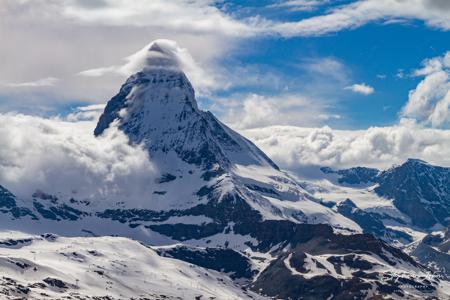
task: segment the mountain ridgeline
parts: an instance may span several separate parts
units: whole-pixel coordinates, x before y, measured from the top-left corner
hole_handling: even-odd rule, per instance
[[[140,265],[150,262],[152,268],[161,268],[160,272],[139,271],[152,277],[142,281],[138,294],[133,294],[133,283],[126,287],[127,297],[137,299],[183,298],[185,294],[195,298],[240,299],[436,299],[447,296],[445,289],[448,283],[445,278],[429,278],[430,267],[419,264],[414,258],[390,244],[385,235],[401,239],[401,233],[388,227],[376,212],[360,209],[350,199],[334,206],[326,205],[303,184],[281,169],[254,144],[222,123],[211,113],[198,108],[193,87],[182,69],[180,61],[164,41],[156,41],[148,47],[142,70],[129,77],[117,93],[107,104],[93,133],[99,137],[109,130],[121,130],[128,138],[130,144],[143,146],[155,168],[156,178],[147,184],[154,189],[151,194],[143,194],[140,200],[80,199],[72,195],[52,195],[40,190],[26,199],[20,199],[0,185],[0,211],[3,215],[2,226],[10,230],[26,230],[31,235],[19,238],[0,238],[0,248],[8,248],[8,278],[0,280],[1,292],[11,298],[48,293],[64,295],[101,294],[94,280],[70,283],[71,277],[57,271],[57,267],[44,268],[30,258],[41,247],[57,250],[47,255],[55,262],[57,256],[110,287],[101,291],[102,299],[120,299],[120,289],[113,285],[130,281],[123,274],[134,272],[125,265],[137,267],[126,250],[124,260],[116,250],[102,254],[102,249],[89,249],[97,243],[106,249],[118,249],[117,240],[137,251]],[[381,197],[391,198],[400,211],[411,215],[417,209],[424,210],[414,222],[425,227],[448,222],[448,174],[444,168],[437,170],[427,164],[407,162],[406,167],[380,172],[374,169],[357,168],[350,171],[338,171],[339,183],[345,185],[377,183],[376,192]],[[56,236],[91,236],[90,243]],[[178,289],[168,285],[168,280],[182,280]],[[32,282],[23,273],[36,268]],[[323,169],[326,174],[336,175],[332,169]],[[199,277],[197,287],[192,281],[192,276]],[[129,241],[137,240],[148,247]],[[209,277],[211,288],[206,286]]]
[[[338,174],[338,183],[351,185],[366,184],[378,184],[374,189],[375,193],[381,197],[392,199],[394,204],[401,212],[410,217],[413,224],[421,228],[427,229],[437,225],[450,226],[450,168],[435,166],[418,159],[409,159],[404,163],[384,171],[381,171],[371,168],[360,167],[335,171],[329,168],[322,168],[323,172],[329,174]]]

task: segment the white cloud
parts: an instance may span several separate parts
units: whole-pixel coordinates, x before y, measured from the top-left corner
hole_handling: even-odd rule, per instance
[[[44,87],[53,86],[60,80],[57,78],[52,77],[49,77],[41,79],[34,81],[18,83],[5,83],[4,85],[8,86],[9,87],[18,87],[16,88],[25,87],[23,88],[32,87],[30,88],[37,87]]]
[[[311,58],[303,60],[299,66],[300,68],[317,75],[334,79],[334,80],[342,82],[346,81],[348,76],[349,76],[348,71],[345,65],[340,61],[332,57],[321,57],[317,58]]]
[[[239,73],[247,67],[231,68],[223,62],[229,62],[241,40],[249,37],[270,35],[299,36],[319,35],[364,25],[368,22],[404,18],[425,20],[428,25],[444,29],[449,17],[447,6],[436,0],[373,0],[355,1],[347,5],[333,6],[322,15],[290,22],[269,20],[259,16],[242,19],[228,11],[219,9],[215,0],[175,0],[171,1],[157,0],[150,1],[100,0],[93,1],[79,0],[2,0],[0,7],[0,35],[11,43],[3,43],[0,49],[0,82],[13,84],[0,84],[0,97],[9,101],[0,101],[0,111],[14,110],[25,112],[44,113],[55,112],[71,103],[103,103],[115,94],[126,75],[117,71],[127,64],[120,65],[120,59],[142,47],[143,43],[162,37],[177,41],[183,48],[188,49],[195,67],[189,75],[194,85],[202,94],[234,87],[239,88],[246,84],[254,88],[277,86],[278,90],[300,93],[313,97],[317,91],[326,91],[330,97],[349,84],[347,71],[338,60],[331,58],[305,60],[301,62],[308,72],[322,78],[322,84],[309,84],[272,72],[256,68],[265,74]],[[294,1],[275,3],[303,7],[319,5],[327,1],[309,0]],[[335,83],[323,84],[325,76],[332,79]],[[37,80],[36,78],[50,79],[56,77],[60,80]],[[84,70],[83,74],[91,76],[73,76]],[[70,37],[61,43],[61,36]],[[318,98],[326,98],[322,93]],[[435,116],[436,121],[443,117]]]
[[[329,114],[324,101],[315,101],[305,96],[293,94],[285,94],[272,97],[255,94],[248,94],[246,95],[235,95],[226,99],[219,99],[211,109],[219,113],[224,122],[237,129],[245,129],[263,127],[273,125],[285,125],[316,126],[333,119],[339,119],[341,115],[335,114]]]
[[[173,0],[169,1],[159,0],[135,0],[131,1],[123,0],[104,0],[102,5],[95,7],[88,7],[80,5],[79,1],[75,1],[65,0],[62,6],[62,13],[66,16],[82,22],[118,26],[129,26],[167,28],[183,32],[216,34],[236,36],[244,36],[252,35],[257,29],[252,24],[251,20],[245,21],[239,21],[224,13],[214,6],[215,1],[211,0]]]
[[[143,0],[128,1],[122,0],[104,0],[100,5],[92,6],[81,5],[80,1],[68,0],[62,2],[61,14],[82,22],[120,26],[148,26],[166,28],[179,31],[187,31],[197,33],[213,33],[241,37],[265,34],[279,34],[287,36],[321,35],[362,26],[370,22],[380,21],[385,23],[396,22],[401,22],[405,19],[422,20],[429,26],[446,30],[450,29],[449,7],[441,0],[361,0],[333,8],[323,15],[290,22],[284,22],[268,20],[258,16],[245,19],[238,19],[220,10],[214,6],[215,0],[174,0],[169,2],[160,0],[147,1]],[[328,2],[317,0],[292,0],[274,3],[272,7],[286,7],[291,10],[311,10]]]
[[[125,197],[135,201],[142,201],[144,193],[151,194],[150,186],[154,179],[156,170],[148,159],[147,153],[139,147],[130,146],[124,134],[113,128],[103,137],[95,138],[92,132],[96,122],[69,122],[59,119],[47,119],[17,114],[0,114],[0,162],[0,184],[6,186],[19,196],[29,198],[38,188],[46,193],[61,194],[79,199],[89,199],[93,197],[100,199],[118,200]]]
[[[137,72],[147,68],[166,68],[168,67],[180,69],[185,72],[196,90],[201,93],[206,92],[212,88],[219,88],[221,84],[214,74],[212,70],[208,71],[197,64],[186,48],[182,48],[174,41],[161,39],[153,41],[137,52],[125,58],[125,63],[121,65],[116,65],[82,71],[78,75],[90,77],[99,77],[109,73],[118,74],[127,77]],[[153,44],[163,49],[163,53],[155,51],[151,51]],[[167,67],[167,61],[176,65]]]
[[[414,76],[424,76],[424,78],[414,90],[410,91],[408,101],[401,111],[401,116],[405,118],[411,118],[416,120],[421,123],[435,127],[446,126],[450,125],[450,51],[442,56],[423,61],[423,67],[414,72]]]
[[[366,130],[334,130],[328,127],[318,128],[310,128],[291,126],[276,126],[244,130],[240,131],[253,141],[283,168],[301,173],[303,169],[313,165],[320,166],[329,166],[337,168],[343,168],[357,166],[365,166],[381,168],[386,168],[404,161],[409,158],[419,158],[439,165],[450,166],[450,130],[429,129],[418,126],[413,123],[405,123],[390,127],[373,127]]]
[[[372,94],[375,91],[373,87],[368,85],[364,83],[359,83],[361,84],[354,84],[345,88],[345,89],[350,90],[356,93],[362,94],[367,96],[368,95]]]
[[[66,120],[71,122],[86,121],[97,121],[102,113],[106,105],[104,104],[94,104],[96,105],[91,105],[79,107],[65,117]]]
[[[328,0],[290,0],[288,1],[279,1],[269,6],[269,7],[274,8],[287,8],[291,11],[312,11],[316,9],[320,6],[328,3],[330,1]]]
[[[375,22],[398,21],[403,19],[424,21],[428,26],[445,30],[450,30],[450,7],[443,2],[447,0],[360,0],[332,9],[325,14],[297,21],[277,23],[273,23],[271,27],[272,31],[285,36],[301,36],[322,35],[348,29],[359,27],[371,22]]]
[[[242,33],[240,25],[234,26],[231,18],[219,10],[209,1],[128,1],[114,0],[96,1],[64,0],[60,1],[46,0],[2,0],[0,6],[0,37],[11,42],[1,44],[0,50],[0,97],[9,101],[0,101],[0,111],[13,110],[27,112],[42,113],[54,113],[72,103],[103,103],[113,96],[124,80],[124,75],[110,72],[98,77],[75,76],[78,72],[104,66],[114,66],[120,63],[120,59],[129,55],[150,41],[163,37],[176,41],[190,52],[193,59],[203,71],[205,81],[217,77],[216,60],[233,49],[238,44],[238,38],[232,33]],[[25,88],[1,83],[31,83],[37,78],[51,78],[59,78],[57,84],[35,85]],[[126,14],[134,11],[139,18],[124,17],[122,13]],[[84,20],[82,15],[76,14],[90,10],[84,16],[89,19]],[[135,24],[139,19],[146,24]],[[107,20],[98,19],[102,14]],[[231,20],[228,28],[227,18]],[[66,37],[61,44],[61,37]]]

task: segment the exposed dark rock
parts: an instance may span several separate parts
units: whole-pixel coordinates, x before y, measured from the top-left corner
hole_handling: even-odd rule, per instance
[[[380,171],[372,168],[358,167],[348,169],[338,170],[336,171],[328,167],[324,167],[320,170],[326,174],[335,174],[339,175],[338,182],[342,184],[365,184],[375,182],[376,177]]]
[[[193,239],[199,239],[219,233],[223,231],[224,225],[219,224],[215,223],[207,223],[202,225],[180,224],[171,224],[153,225],[149,225],[145,227],[149,228],[154,231],[170,237],[176,240],[183,241]]]
[[[161,176],[161,177],[156,180],[156,182],[162,184],[160,183],[165,183],[170,182],[176,180],[177,177],[169,173],[166,173]]]
[[[68,287],[68,286],[64,281],[57,279],[49,277],[47,278],[46,278],[42,281],[44,282],[48,285],[52,287],[56,287],[62,289],[67,289]]]
[[[64,220],[68,220],[75,221],[85,216],[89,216],[89,213],[84,212],[69,206],[66,204],[55,206],[46,207],[41,203],[35,200],[33,204],[36,210],[40,213],[43,218],[57,221]]]
[[[208,248],[204,249],[182,246],[169,248],[162,248],[157,250],[160,255],[179,259],[206,268],[216,270],[216,271],[229,273],[231,278],[251,278],[254,274],[251,268],[251,263],[247,257],[231,249],[217,248]]]
[[[357,207],[349,198],[337,204],[336,208],[338,212],[348,218],[354,221],[363,229],[364,233],[369,233],[386,240],[402,239],[409,243],[413,241],[411,236],[403,232],[394,230],[386,227],[381,220],[387,216],[371,212],[367,212]]]

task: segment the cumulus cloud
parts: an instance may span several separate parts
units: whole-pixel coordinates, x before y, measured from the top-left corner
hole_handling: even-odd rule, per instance
[[[150,187],[155,177],[156,170],[149,160],[146,151],[138,147],[130,146],[125,135],[113,128],[104,136],[95,139],[92,133],[95,122],[82,121],[71,122],[58,118],[47,119],[18,114],[0,114],[0,184],[10,189],[19,196],[28,199],[37,189],[48,193],[81,199],[89,199],[93,198],[111,201],[122,201],[124,198],[140,202],[144,193],[151,194]],[[86,112],[89,108],[83,108]]]
[[[283,125],[314,126],[319,125],[326,121],[333,119],[339,119],[341,115],[335,114],[329,114],[324,101],[315,101],[302,95],[290,94],[279,95],[274,97],[270,97],[256,94],[248,94],[246,95],[235,95],[230,98],[224,99],[219,99],[212,108],[215,111],[220,113],[224,121],[232,127],[238,129],[244,129],[255,128],[273,125]]]
[[[423,124],[435,127],[448,126],[450,123],[450,51],[441,56],[429,59],[424,61],[422,67],[414,72],[414,76],[425,76],[415,89],[410,92],[408,101],[401,111],[401,116],[405,118],[411,118]]]
[[[360,83],[362,84],[354,84],[350,86],[345,87],[346,90],[350,90],[354,92],[354,93],[358,93],[366,96],[371,94],[375,91],[373,87],[368,85],[364,83]]]
[[[290,126],[276,126],[240,131],[246,136],[252,140],[283,168],[302,174],[304,169],[310,166],[329,166],[337,168],[343,168],[357,166],[364,166],[380,168],[386,168],[394,164],[402,163],[409,158],[419,158],[439,165],[450,166],[450,130],[431,129],[420,127],[412,123],[404,123],[396,126],[386,127],[372,127],[366,130],[355,130],[351,131],[339,130],[334,130],[328,127],[316,128],[309,128]]]

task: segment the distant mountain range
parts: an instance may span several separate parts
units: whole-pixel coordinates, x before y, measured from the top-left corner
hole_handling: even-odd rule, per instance
[[[130,143],[144,147],[157,173],[155,181],[147,183],[155,190],[138,201],[88,198],[78,199],[75,195],[53,194],[38,190],[28,198],[18,198],[4,186],[0,186],[0,205],[2,233],[0,237],[0,267],[5,275],[0,281],[0,293],[8,299],[24,297],[39,299],[43,297],[91,299],[210,299],[263,299],[267,297],[286,299],[426,299],[450,297],[448,276],[448,233],[436,240],[431,231],[444,230],[450,223],[450,194],[449,169],[433,166],[417,160],[409,160],[404,164],[385,171],[360,167],[346,170],[322,169],[324,177],[319,181],[302,182],[281,169],[251,142],[223,124],[213,114],[198,109],[193,87],[163,42],[156,42],[148,49],[149,55],[141,71],[131,76],[107,105],[93,133],[98,137],[110,130],[120,130],[128,136]],[[438,259],[430,259],[428,253],[439,247]]]

